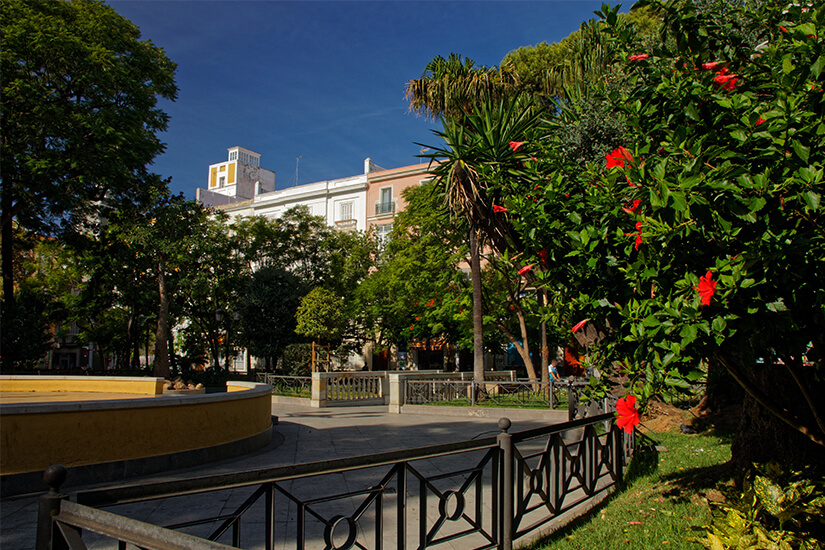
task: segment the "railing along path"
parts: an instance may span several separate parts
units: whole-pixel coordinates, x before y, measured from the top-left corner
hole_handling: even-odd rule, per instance
[[[455,541],[462,548],[511,550],[515,540],[537,534],[556,517],[603,494],[621,481],[634,441],[613,425],[613,414],[604,414],[567,423],[509,434],[510,420],[501,419],[499,436],[358,457],[154,483],[129,484],[76,493],[71,500],[58,492],[65,478],[65,468],[52,466],[44,478],[53,489],[41,499],[37,548],[85,548],[81,534],[88,531],[118,540],[118,548],[126,548],[127,542],[143,548],[226,548],[216,542],[222,540],[235,547],[351,549],[398,549],[448,547]],[[178,498],[198,494],[198,509],[205,517],[188,519],[165,528],[101,510],[150,500]],[[225,513],[219,491],[244,488],[249,490],[246,500]],[[200,537],[169,530],[198,528]]]

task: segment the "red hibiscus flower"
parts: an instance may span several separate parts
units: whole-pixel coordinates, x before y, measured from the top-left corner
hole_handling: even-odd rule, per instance
[[[712,297],[716,290],[717,282],[712,280],[712,272],[709,270],[706,275],[700,278],[699,285],[693,289],[697,290],[701,298],[702,305],[710,305]]]
[[[426,307],[430,307],[434,305],[435,301],[435,298],[432,298],[426,305]]]
[[[642,236],[642,222],[636,222],[636,232],[632,233],[625,233],[625,236],[630,236],[634,235],[636,236],[634,248],[638,250],[640,245],[643,241]]]
[[[719,66],[724,62],[720,62],[716,61],[714,62],[707,62],[702,64],[702,69],[707,70],[713,70],[717,68]]]
[[[498,205],[493,205],[493,212],[496,213],[502,213],[507,212],[507,209],[505,207]]]
[[[758,120],[756,121],[755,126],[758,126],[765,122],[765,119],[760,116]]]
[[[647,54],[637,54],[629,56],[629,60],[632,62],[635,61],[639,61],[647,59],[650,56]]]
[[[630,206],[622,207],[622,211],[632,215],[635,215],[641,203],[641,200],[637,199],[633,200]]]
[[[549,253],[547,249],[541,249],[538,253],[541,259],[542,263],[542,264],[546,266],[548,261],[548,257]]]
[[[518,272],[521,276],[525,275],[531,271],[533,267],[533,264],[522,267]]]
[[[724,87],[722,88],[728,91],[732,91],[736,86],[738,80],[738,76],[736,74],[730,73],[727,67],[723,67],[723,68],[719,70],[714,78],[714,82],[718,85]]]
[[[640,423],[639,414],[635,406],[636,402],[636,396],[632,395],[628,395],[626,397],[618,399],[616,406],[617,426],[622,429],[627,433],[631,433],[636,425]]]
[[[617,149],[606,155],[606,168],[610,169],[617,166],[623,168],[625,165],[625,161],[633,162],[633,158],[630,152],[620,145]]]
[[[574,333],[576,332],[589,322],[589,319],[584,319],[572,327],[571,332]]]
[[[509,145],[514,152],[526,142],[512,141],[508,143],[510,144]]]

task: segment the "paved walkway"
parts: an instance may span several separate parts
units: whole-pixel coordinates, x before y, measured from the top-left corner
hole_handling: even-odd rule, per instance
[[[359,407],[314,409],[299,406],[278,404],[273,406],[273,415],[279,416],[279,423],[273,427],[273,441],[267,447],[249,455],[166,474],[134,478],[125,482],[171,480],[194,476],[201,476],[371,454],[384,451],[398,450],[470,439],[477,436],[499,434],[495,419],[393,414],[388,414],[387,407]],[[208,498],[199,495],[146,502],[107,509],[143,521],[158,524],[168,524],[197,517],[198,512],[213,512],[217,503],[223,511],[234,509],[251,493],[247,488],[217,492]],[[21,550],[33,548],[38,494],[4,499],[0,504],[0,546],[5,550]],[[262,548],[262,525],[252,522],[243,527],[242,547],[247,548]],[[343,477],[333,482],[334,490],[345,491],[357,476]],[[541,422],[514,421],[511,432],[542,426]],[[278,520],[294,529],[294,509],[284,511]],[[97,541],[90,537],[90,548],[116,548],[116,543]],[[418,528],[417,524],[408,526],[407,532],[417,536]],[[205,529],[188,531],[203,537]],[[331,480],[326,480],[324,489],[329,490]],[[248,514],[256,516],[262,521],[263,514]],[[67,492],[75,491],[79,487],[70,487]],[[231,539],[221,540],[228,545]]]

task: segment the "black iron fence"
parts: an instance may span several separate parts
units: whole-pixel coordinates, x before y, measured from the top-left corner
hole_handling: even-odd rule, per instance
[[[621,480],[633,446],[633,438],[615,427],[612,414],[604,414],[567,423],[510,434],[510,420],[499,420],[499,435],[474,440],[344,459],[156,483],[133,484],[79,492],[71,497],[59,493],[66,472],[53,466],[44,477],[53,490],[42,498],[38,526],[37,548],[85,548],[82,536],[88,532],[118,541],[120,550],[132,544],[142,548],[226,548],[217,541],[237,547],[289,548],[380,549],[432,548],[458,539],[464,548],[511,550],[514,541],[536,535],[556,517],[607,492]],[[170,499],[169,510],[188,510],[170,502],[198,494],[197,518],[187,513],[174,524],[161,527],[126,517],[131,505],[149,500]],[[227,508],[226,489],[249,492],[244,501]],[[120,514],[99,510],[105,507],[116,507]]]
[[[433,380],[410,380],[406,382],[405,404],[438,404],[454,406],[486,406],[522,408],[563,409],[568,407],[568,392],[570,381],[545,383],[522,380],[491,381],[477,382],[470,380]]]
[[[273,386],[273,394],[278,395],[294,397],[309,398],[311,395],[312,377],[300,376],[291,376],[277,375],[269,373],[257,373],[257,382],[263,383]]]

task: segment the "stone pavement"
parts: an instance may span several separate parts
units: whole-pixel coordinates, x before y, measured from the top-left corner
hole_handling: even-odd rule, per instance
[[[500,433],[495,419],[428,415],[388,414],[386,406],[342,407],[319,409],[292,405],[274,404],[271,412],[280,419],[273,429],[273,440],[267,447],[251,454],[193,468],[127,480],[122,483],[170,480],[334,459],[452,442]],[[112,512],[155,524],[164,525],[233,510],[249,496],[251,489],[241,488],[202,495],[166,499],[108,508]],[[36,515],[38,494],[4,499],[0,504],[0,546],[5,550],[21,550],[34,548]],[[290,489],[303,494],[344,492],[364,482],[367,474],[363,471],[337,475],[334,479],[295,481]],[[263,514],[252,510],[242,522],[242,547],[247,548],[263,548]],[[285,529],[295,529],[295,505],[287,502],[287,506],[276,519]],[[514,421],[510,433],[546,425],[537,421]],[[118,544],[89,537],[87,544],[92,548],[116,548]],[[206,536],[212,525],[185,531],[200,536]],[[408,536],[418,536],[419,525],[415,523],[407,527]],[[70,493],[80,488],[71,486],[71,469],[64,492]],[[366,482],[368,487],[380,480],[381,473],[377,479]],[[220,541],[231,545],[231,539],[225,536]],[[294,548],[294,542],[288,545],[283,541],[284,547]],[[255,504],[263,509],[262,498]],[[467,547],[456,542],[456,548]]]

